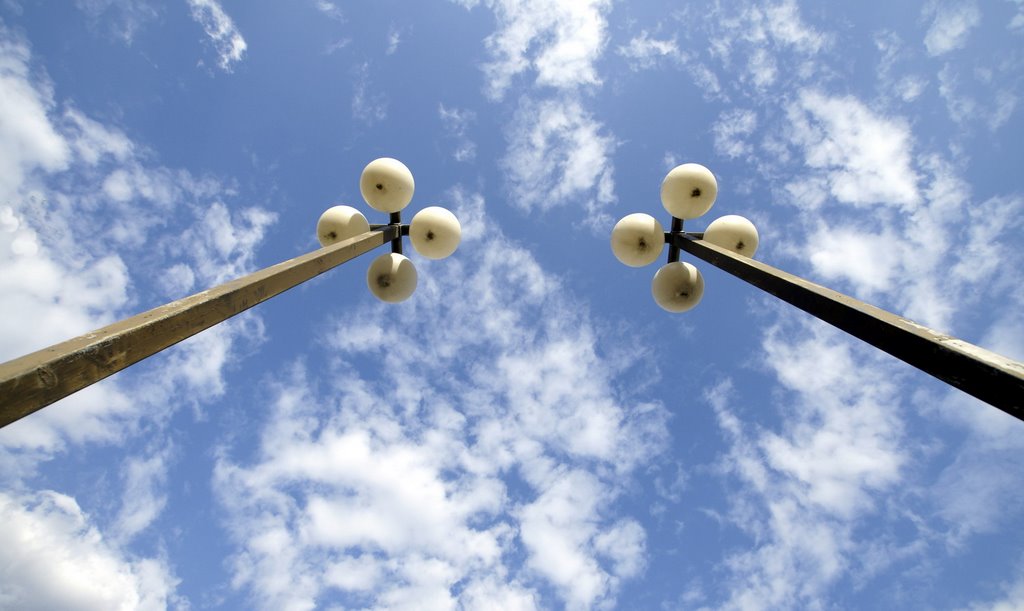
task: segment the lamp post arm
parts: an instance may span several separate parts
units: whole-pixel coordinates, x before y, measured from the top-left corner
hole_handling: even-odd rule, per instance
[[[214,287],[19,358],[0,364],[0,428],[11,423],[283,292],[400,236],[400,227],[384,226]]]
[[[689,234],[673,234],[672,241],[681,249],[765,291],[951,385],[1024,421],[1024,364],[1002,356],[951,336],[940,333],[871,305],[744,256],[738,255]]]

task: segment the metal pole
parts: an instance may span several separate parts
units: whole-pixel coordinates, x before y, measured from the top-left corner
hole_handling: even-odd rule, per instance
[[[0,428],[48,405],[312,278],[400,236],[401,227],[389,225],[278,264],[77,337],[0,365]]]
[[[675,234],[671,239],[679,248],[773,295],[947,383],[1024,421],[1024,364],[947,335],[935,331],[866,303],[727,250],[688,234]]]

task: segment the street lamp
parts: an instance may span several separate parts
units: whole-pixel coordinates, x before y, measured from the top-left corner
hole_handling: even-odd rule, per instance
[[[373,209],[390,214],[389,225],[398,226],[400,235],[391,241],[392,252],[381,255],[370,264],[367,274],[367,285],[373,295],[383,301],[393,303],[401,302],[410,297],[416,288],[418,275],[412,262],[403,253],[402,236],[408,235],[415,250],[426,258],[441,259],[451,255],[457,248],[461,239],[461,226],[453,213],[442,207],[432,206],[424,209],[415,215],[409,225],[401,225],[401,211],[411,202],[415,185],[412,173],[400,161],[389,158],[379,158],[368,164],[361,174],[360,191],[365,200]],[[317,236],[321,246],[326,247],[388,225],[370,225],[361,212],[349,206],[339,205],[330,208],[323,213],[317,223]]]
[[[619,221],[612,230],[611,245],[614,256],[630,267],[646,266],[659,259],[664,243],[669,245],[668,262],[656,273],[652,282],[652,295],[659,306],[670,312],[684,312],[696,306],[704,295],[704,279],[695,265],[679,260],[680,250],[685,251],[946,382],[1024,421],[1024,364],[923,326],[866,303],[752,259],[759,242],[757,230],[749,220],[737,215],[728,215],[715,220],[702,232],[684,232],[684,221],[700,217],[712,207],[717,196],[717,182],[710,170],[698,164],[679,165],[668,173],[661,186],[662,204],[672,217],[670,231],[666,232],[655,217],[641,213],[630,214]]]
[[[416,288],[417,273],[411,261],[403,255],[403,237],[408,235],[416,252],[432,260],[447,257],[455,251],[461,239],[461,228],[455,214],[434,205],[417,212],[409,225],[401,223],[401,212],[412,200],[415,180],[407,167],[396,159],[382,158],[370,162],[360,175],[360,190],[365,201],[376,210],[390,214],[388,224],[370,225],[363,214],[350,206],[335,206],[322,213],[315,230],[322,248],[137,315],[0,365],[0,428],[15,421],[358,256],[390,241],[391,250],[370,263],[366,282],[373,296],[392,304],[409,298]]]

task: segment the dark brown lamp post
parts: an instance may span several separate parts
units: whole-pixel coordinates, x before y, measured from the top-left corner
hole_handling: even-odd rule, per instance
[[[759,243],[756,228],[745,218],[732,215],[717,219],[702,233],[683,232],[683,220],[697,218],[709,210],[717,196],[717,181],[708,169],[696,164],[684,164],[670,171],[662,184],[661,196],[663,205],[672,216],[671,230],[665,233],[657,220],[646,214],[631,214],[620,220],[613,230],[611,240],[613,252],[622,263],[635,267],[651,264],[660,257],[664,244],[669,244],[668,263],[658,271],[652,283],[652,293],[659,306],[671,312],[683,312],[697,305],[703,295],[704,281],[698,269],[691,264],[679,261],[680,250],[685,251],[771,294],[939,379],[1024,421],[1024,364],[923,326],[866,303],[752,259]]]

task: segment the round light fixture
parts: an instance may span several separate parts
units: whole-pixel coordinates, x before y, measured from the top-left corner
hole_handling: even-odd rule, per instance
[[[688,311],[697,305],[703,296],[704,288],[704,280],[699,270],[690,263],[677,261],[663,265],[655,275],[652,282],[652,294],[657,304],[665,310],[670,312],[677,313]]]
[[[451,255],[457,248],[461,239],[461,225],[453,213],[444,208],[436,206],[431,206],[419,211],[413,218],[410,224],[409,237],[412,244],[417,253],[429,259],[442,259]]]
[[[611,237],[611,246],[613,253],[620,262],[632,267],[640,267],[648,265],[657,260],[663,250],[664,242],[664,230],[661,224],[652,216],[641,213],[634,213],[622,218],[613,229]]]
[[[757,230],[753,223],[744,217],[737,215],[727,215],[717,219],[710,224],[704,232],[703,239],[706,241],[744,256],[753,257],[759,244],[759,238]]]
[[[350,206],[338,205],[328,209],[322,214],[317,223],[317,237],[321,246],[325,247],[340,241],[348,239],[370,231],[369,224],[364,215],[356,209]]]
[[[412,173],[405,165],[396,159],[388,158],[379,158],[367,164],[362,173],[360,179],[360,191],[366,203],[376,210],[383,212],[392,213],[400,211],[408,205],[413,197],[415,185]]]
[[[386,253],[374,259],[369,268],[367,274],[367,283],[370,290],[378,299],[391,303],[401,302],[409,298],[416,289],[418,276],[416,269],[411,260],[403,255],[394,253]]]
[[[661,186],[661,198],[663,206],[673,217],[681,219],[693,219],[705,214],[713,205],[717,196],[717,182],[710,170],[700,164],[688,163],[676,167],[667,174]]]

